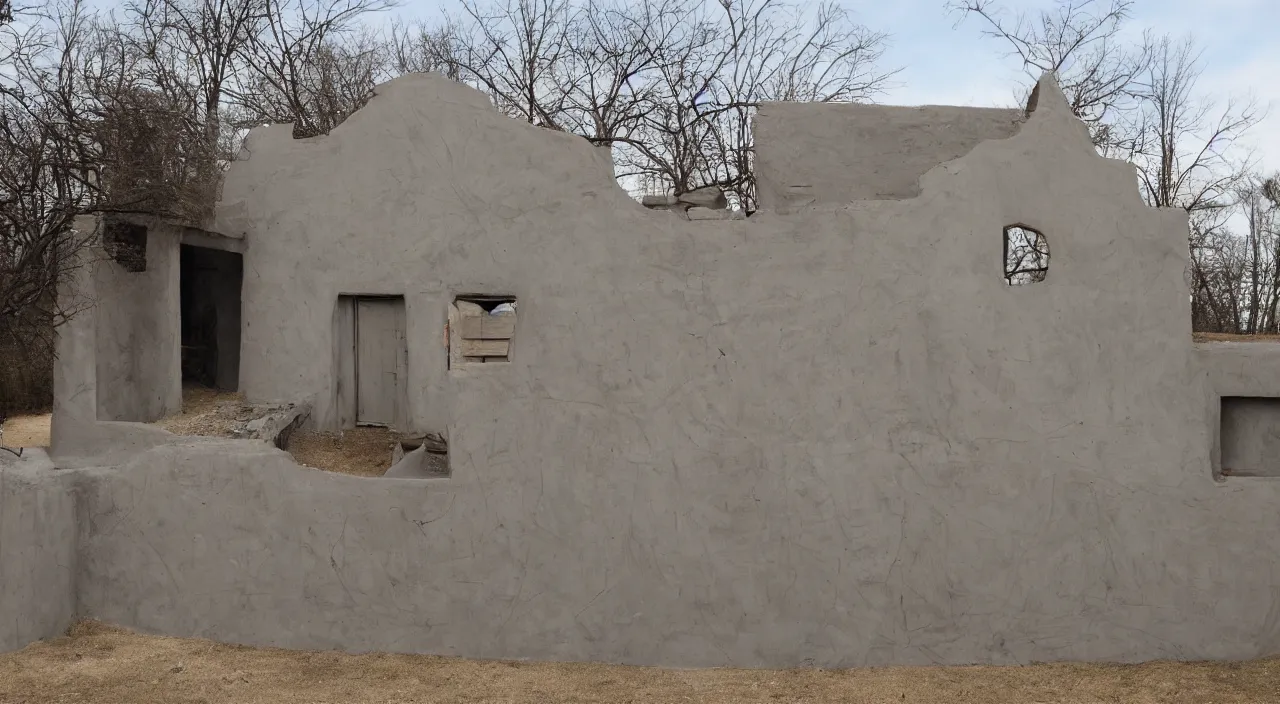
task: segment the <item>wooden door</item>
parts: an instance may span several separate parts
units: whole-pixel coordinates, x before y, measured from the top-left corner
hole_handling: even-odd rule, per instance
[[[404,328],[404,299],[384,298],[358,298],[355,302],[355,357],[356,421],[357,425],[376,425],[393,426],[397,424],[400,401],[404,394],[406,350]]]

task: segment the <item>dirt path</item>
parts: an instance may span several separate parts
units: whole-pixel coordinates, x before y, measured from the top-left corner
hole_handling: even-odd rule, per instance
[[[374,704],[444,702],[711,703],[751,702],[977,704],[1033,703],[1230,704],[1280,702],[1280,659],[1238,663],[1153,663],[1135,666],[1044,665],[1022,667],[896,668],[845,670],[684,670],[577,664],[514,663],[378,654],[354,656],[328,652],[301,652],[229,646],[205,641],[144,636],[90,622],[73,627],[72,635],[0,656],[0,702],[45,702],[119,704],[182,703],[313,703]]]
[[[0,438],[0,444],[11,448],[34,447],[47,447],[50,443],[50,432],[51,414],[42,414],[38,415],[21,415],[9,417],[5,422],[3,428],[3,434]]]

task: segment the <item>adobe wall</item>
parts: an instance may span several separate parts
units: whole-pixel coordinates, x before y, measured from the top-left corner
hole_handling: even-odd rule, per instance
[[[46,454],[40,449],[26,449],[20,459],[0,450],[0,607],[0,652],[20,648],[35,640],[61,635],[71,623],[75,612],[76,520],[71,476],[57,473]]]
[[[95,244],[77,248],[78,265],[66,281],[60,282],[58,295],[68,309],[81,311],[57,329],[50,456],[59,468],[115,465],[155,445],[179,440],[157,426],[119,420],[119,416],[143,418],[157,413],[161,415],[180,408],[181,394],[176,240],[155,235],[148,238],[148,271],[127,274],[99,247],[100,223],[92,215],[75,218],[74,237],[92,240]],[[150,295],[134,295],[134,285]]]
[[[1100,158],[1052,85],[1013,135],[985,141],[920,175],[917,196],[758,213],[745,221],[689,222],[639,207],[612,183],[607,151],[497,115],[480,94],[435,76],[408,76],[381,87],[375,100],[328,136],[294,142],[285,127],[256,130],[229,176],[216,230],[246,239],[241,384],[251,400],[311,400],[321,427],[334,423],[333,317],[339,293],[404,294],[408,313],[410,412],[417,430],[448,430],[452,476],[444,480],[360,479],[297,468],[283,452],[250,443],[165,444],[128,455],[112,470],[80,470],[77,589],[83,614],[150,631],[264,645],[695,666],[765,666],[1244,658],[1280,652],[1278,485],[1265,478],[1216,478],[1219,395],[1280,396],[1280,354],[1191,344],[1185,214],[1148,210],[1137,197],[1132,166]],[[443,327],[453,294],[485,291],[519,296],[519,320],[510,363],[447,369]],[[1016,222],[1042,229],[1053,253],[1046,282],[1010,288],[1002,278],[1002,228]]]
[[[98,416],[99,420],[151,422],[179,410],[181,406],[181,388],[178,280],[179,274],[179,235],[162,227],[148,227],[145,271],[130,272],[104,254],[96,257],[93,264],[97,297],[92,311],[96,318],[98,397]]]
[[[863,200],[908,199],[920,195],[920,177],[938,165],[965,155],[982,141],[1008,138],[1017,133],[1026,114],[1019,110],[940,106],[915,107],[829,103],[768,103],[760,108],[753,123],[759,203],[762,209],[782,211],[814,205],[832,207]]]

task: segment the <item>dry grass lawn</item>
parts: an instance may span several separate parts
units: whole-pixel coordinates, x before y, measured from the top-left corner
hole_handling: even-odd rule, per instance
[[[149,637],[86,621],[73,628],[70,636],[32,645],[21,651],[0,655],[0,701],[9,704],[45,702],[115,704],[259,704],[387,704],[441,702],[709,703],[768,702],[922,704],[1103,704],[1254,704],[1280,701],[1280,659],[1235,663],[1153,663],[1131,666],[1063,664],[1010,667],[755,670],[712,669],[684,670],[581,664],[493,662],[422,656],[291,651],[224,645],[202,640]]]
[[[3,425],[3,433],[0,439],[0,445],[12,448],[39,447],[48,447],[50,443],[50,436],[51,414],[21,415],[9,417]]]

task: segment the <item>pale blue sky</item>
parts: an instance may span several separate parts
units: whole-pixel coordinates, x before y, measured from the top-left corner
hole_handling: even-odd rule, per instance
[[[1020,81],[1026,81],[1017,59],[1007,56],[1005,46],[981,34],[981,26],[973,17],[956,27],[957,16],[946,12],[944,0],[843,0],[843,4],[863,25],[892,35],[884,66],[903,68],[896,78],[898,85],[879,101],[897,104],[942,104],[988,106],[1013,105]],[[1204,67],[1200,89],[1224,102],[1230,96],[1254,96],[1270,116],[1249,136],[1247,147],[1255,150],[1263,166],[1270,170],[1280,169],[1280,23],[1280,0],[1136,0],[1128,30],[1137,37],[1147,27],[1161,34],[1193,35],[1203,51]],[[396,15],[426,19],[438,14],[442,7],[457,8],[452,0],[404,0]],[[1052,6],[1051,0],[1008,0],[1003,4],[1014,11]]]

